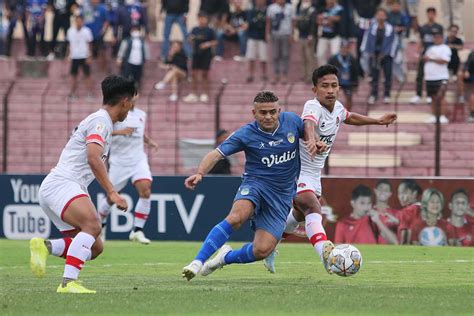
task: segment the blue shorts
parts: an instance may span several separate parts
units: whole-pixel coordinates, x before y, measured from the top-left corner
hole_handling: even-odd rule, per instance
[[[254,214],[250,219],[252,228],[254,231],[261,229],[273,235],[278,240],[280,240],[286,225],[286,220],[292,206],[292,200],[294,196],[294,189],[284,194],[271,189],[265,184],[259,181],[244,179],[238,190],[234,199],[234,202],[238,200],[250,200],[255,206]]]

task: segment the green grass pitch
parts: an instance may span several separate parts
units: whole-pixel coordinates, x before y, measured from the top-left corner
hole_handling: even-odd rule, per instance
[[[410,314],[415,315],[472,315],[474,308],[474,249],[445,247],[441,248],[386,246],[359,246],[363,256],[363,267],[356,276],[346,278],[327,275],[309,244],[283,244],[279,246],[280,253],[277,257],[277,273],[273,275],[267,272],[261,263],[228,266],[207,277],[197,277],[189,283],[181,278],[181,268],[192,260],[201,243],[181,242],[154,242],[147,246],[129,242],[107,241],[104,253],[98,259],[87,263],[80,276],[86,287],[97,290],[97,295],[63,295],[55,292],[63,274],[63,259],[49,256],[47,274],[43,279],[37,279],[30,273],[28,242],[0,240],[0,315],[7,315],[171,315],[341,315],[345,314],[378,315]]]

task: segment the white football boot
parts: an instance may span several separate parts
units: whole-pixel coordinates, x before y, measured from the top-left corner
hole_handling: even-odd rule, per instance
[[[133,241],[137,241],[142,244],[148,244],[151,242],[150,239],[146,238],[143,232],[144,231],[136,231],[138,232],[131,231],[129,237],[130,240]]]
[[[209,275],[214,272],[218,269],[220,269],[226,264],[224,261],[225,256],[233,249],[229,246],[227,245],[223,245],[219,250],[215,257],[207,261],[204,265],[201,270],[201,276],[205,276]]]
[[[203,266],[202,262],[198,260],[193,260],[190,264],[184,267],[182,273],[182,277],[187,279],[189,281],[193,278],[199,273]]]
[[[329,240],[325,241],[323,245],[322,260],[324,267],[329,274],[332,274],[332,272],[330,268],[329,257],[331,253],[334,248],[334,244],[330,241]]]

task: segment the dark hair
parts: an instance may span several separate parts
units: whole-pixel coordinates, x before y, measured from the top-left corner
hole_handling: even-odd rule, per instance
[[[376,11],[377,14],[380,10],[381,11],[385,13],[385,16],[389,15],[388,14],[387,10],[383,9],[385,8],[379,7]]]
[[[459,26],[456,24],[452,24],[449,26],[449,30],[450,29],[454,27],[458,30],[459,30]]]
[[[436,13],[436,8],[434,7],[428,7],[426,10],[427,14],[428,12],[432,12]]]
[[[375,188],[376,188],[380,185],[383,184],[387,184],[390,188],[391,191],[392,189],[392,187],[390,182],[386,179],[380,179],[376,184]]]
[[[462,194],[466,196],[467,200],[469,200],[469,196],[467,192],[464,188],[458,188],[458,189],[454,191],[451,195],[450,201],[451,199],[451,202],[454,197],[455,196],[459,194]]]
[[[203,11],[199,11],[198,13],[198,17],[204,17],[209,18],[209,14],[207,12]]]
[[[351,199],[353,201],[360,197],[372,197],[372,194],[370,188],[364,185],[358,185],[357,187],[353,189]]]
[[[223,135],[228,133],[228,131],[224,129],[219,129],[216,133],[216,139],[222,136]]]
[[[101,85],[103,97],[103,104],[113,106],[119,103],[124,97],[131,98],[135,96],[137,92],[134,81],[127,79],[123,77],[114,75],[109,75],[102,81]]]
[[[335,66],[327,64],[322,66],[321,66],[314,70],[312,76],[312,80],[313,86],[316,86],[319,79],[326,75],[331,74],[335,74],[333,75],[339,76],[339,74],[338,70]]]
[[[422,193],[422,188],[417,184],[415,180],[411,179],[405,179],[401,181],[400,185],[404,184],[406,188],[408,188],[410,191],[415,192],[419,195]]]
[[[253,102],[256,103],[271,103],[276,102],[279,100],[277,96],[271,91],[269,91],[263,90],[265,91],[260,91],[255,97]]]

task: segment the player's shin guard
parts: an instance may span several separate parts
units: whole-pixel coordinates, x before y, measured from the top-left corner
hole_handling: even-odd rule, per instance
[[[67,237],[59,239],[49,240],[48,241],[50,242],[51,246],[51,255],[52,255],[65,258],[69,248],[72,241],[72,238]]]
[[[245,244],[242,248],[228,252],[224,259],[225,264],[239,263],[243,264],[244,263],[248,263],[256,261],[256,259],[253,253],[253,243],[247,243],[249,244]]]
[[[82,268],[85,261],[90,260],[91,256],[91,248],[95,241],[94,237],[88,233],[80,232],[74,238],[71,243],[67,252],[65,269],[63,277],[69,279],[77,279],[79,273]]]
[[[148,218],[150,211],[151,206],[151,202],[150,198],[139,198],[139,199],[136,205],[134,215],[134,224],[135,228],[143,229],[144,226]]]
[[[323,246],[324,243],[327,239],[325,231],[322,224],[322,216],[317,213],[310,213],[305,218],[306,223],[305,225],[306,233],[308,238],[312,244],[319,256],[322,258]]]
[[[232,226],[225,220],[224,220],[218,224],[210,231],[205,240],[200,250],[194,260],[198,260],[203,263],[207,261],[212,255],[216,251],[223,246],[233,232]]]

